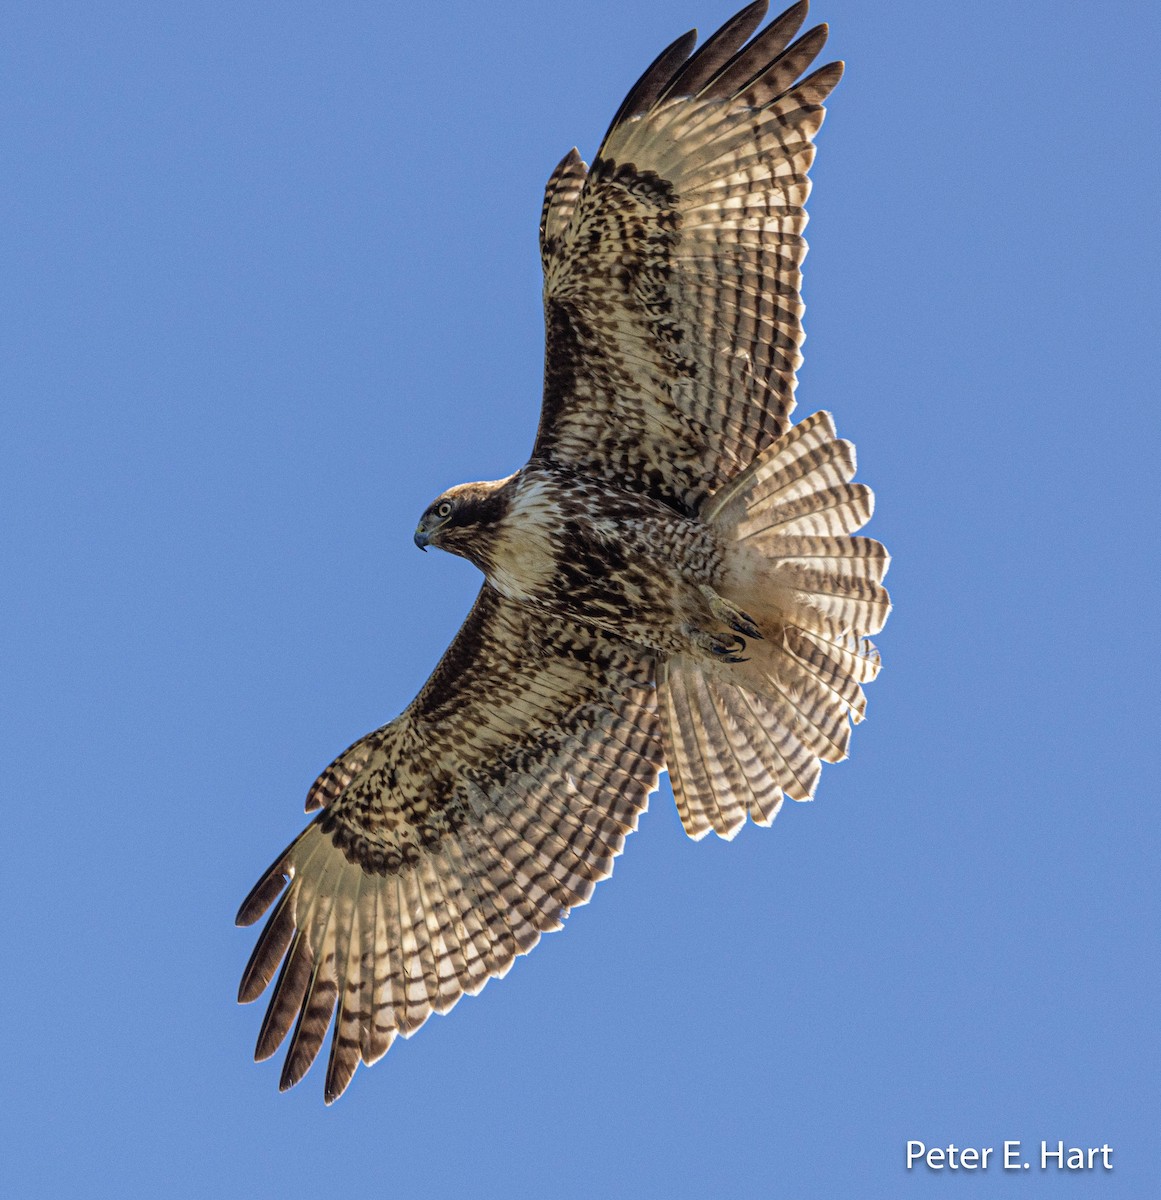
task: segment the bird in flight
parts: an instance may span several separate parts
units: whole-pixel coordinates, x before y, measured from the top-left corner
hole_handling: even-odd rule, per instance
[[[530,461],[507,479],[452,486],[423,512],[413,539],[469,559],[486,577],[472,610],[428,681],[403,714],[344,750],[309,790],[306,811],[322,810],[264,874],[240,908],[237,923],[249,926],[274,906],[244,972],[238,999],[254,1001],[279,973],[257,1042],[256,1059],[269,1058],[290,1033],[280,1087],[302,1079],[333,1026],[324,1086],[328,1104],[344,1091],[357,1068],[508,969],[607,876],[665,768],[686,833],[731,838],[747,820],[770,825],[785,798],[812,798],[823,762],[842,760],[880,659],[868,639],[888,617],[885,548],[856,532],[872,514],[872,492],[854,481],[855,453],[824,412],[790,425],[802,334],[800,286],[813,140],[843,64],[808,70],[827,39],[824,25],[797,36],[808,10],[803,0],[762,28],[767,0],[757,0],[695,50],[695,31],[665,49],[626,96],[590,167],[572,149],[548,179],[540,226],[546,333],[543,409]]]

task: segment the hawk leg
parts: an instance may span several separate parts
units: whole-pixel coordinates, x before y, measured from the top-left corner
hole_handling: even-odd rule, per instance
[[[739,663],[749,661],[743,654],[746,648],[745,638],[732,634],[713,633],[694,628],[689,628],[689,637],[693,646],[718,661],[728,663]]]
[[[699,590],[705,598],[714,617],[736,633],[761,640],[763,636],[752,618],[719,595],[713,588],[705,584],[699,584]]]

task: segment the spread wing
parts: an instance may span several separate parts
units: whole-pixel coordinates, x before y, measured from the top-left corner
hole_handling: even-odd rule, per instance
[[[697,34],[688,34],[664,51],[627,96],[587,173],[575,149],[559,165],[546,190],[540,237],[545,274],[546,350],[544,405],[533,455],[651,495],[691,515],[705,496],[736,474],[788,426],[802,339],[800,285],[813,139],[823,120],[822,102],[841,77],[842,63],[829,64],[800,80],[826,41],[825,25],[790,43],[806,17],[807,2],[796,4],[747,43],[767,9],[762,0],[735,16],[690,58]]]
[[[323,773],[308,796],[307,807],[324,810],[272,865],[239,909],[238,924],[252,924],[278,899],[242,978],[239,997],[244,1003],[260,996],[283,963],[258,1040],[256,1059],[271,1056],[294,1026],[280,1084],[285,1090],[300,1080],[318,1053],[337,1006],[325,1087],[328,1104],[345,1089],[358,1063],[378,1060],[394,1041],[506,970],[605,878],[656,784],[662,760],[653,686],[654,660],[592,629],[531,613],[503,599],[485,584],[466,622],[419,696],[399,718],[354,744]]]

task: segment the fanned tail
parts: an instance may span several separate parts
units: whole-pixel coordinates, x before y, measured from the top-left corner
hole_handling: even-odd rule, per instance
[[[853,445],[837,438],[831,416],[820,411],[793,427],[707,502],[702,515],[717,530],[728,551],[719,592],[729,604],[753,620],[763,637],[746,639],[743,662],[719,662],[693,650],[670,657],[660,671],[660,706],[670,778],[684,827],[691,837],[700,838],[710,831],[732,838],[748,818],[768,826],[786,796],[803,801],[813,796],[822,763],[845,759],[852,725],[864,719],[865,701],[862,685],[877,676],[881,660],[867,636],[881,629],[891,608],[882,582],[890,560],[883,546],[873,539],[852,536],[871,516],[874,498],[868,486],[852,482],[856,465]]]

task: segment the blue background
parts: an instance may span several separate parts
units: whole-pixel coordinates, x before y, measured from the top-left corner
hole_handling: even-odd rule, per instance
[[[430,1023],[324,1110],[321,1071],[280,1097],[276,1065],[249,1062],[261,1014],[233,1001],[254,934],[231,925],[238,901],[302,823],[301,798],[334,753],[405,706],[455,632],[479,583],[473,567],[411,546],[416,515],[447,484],[509,473],[526,459],[538,414],[542,344],[536,228],[545,177],[573,143],[590,158],[622,94],[659,49],[687,27],[716,28],[738,0],[600,0],[406,6],[336,0],[333,4],[14,4],[5,11],[0,239],[4,469],[1,478],[4,849],[3,1175],[12,1196],[384,1195],[546,1197],[1150,1195],[1161,1170],[1158,1038],[1157,740],[1158,16],[1154,4],[817,2],[848,69],[819,142],[806,285],[808,338],[798,414],[831,408],[879,499],[872,531],[892,549],[895,612],[880,640],[886,664],[847,764],[825,770],[819,798],[728,844],[685,840],[665,784],[609,882],[503,981]],[[937,1145],[1112,1145],[1113,1173],[904,1171],[906,1139]]]

